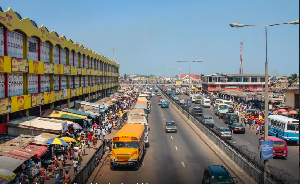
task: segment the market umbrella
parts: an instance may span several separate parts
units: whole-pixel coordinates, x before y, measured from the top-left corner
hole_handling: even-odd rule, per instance
[[[50,145],[55,144],[64,146],[68,146],[68,144],[63,140],[59,138],[51,138],[49,139],[44,143],[48,144],[52,144]]]
[[[285,109],[280,109],[276,112],[280,113],[278,112],[287,112],[287,110]]]
[[[287,113],[290,115],[294,115],[297,114],[297,111],[295,110],[291,110]]]
[[[4,183],[8,183],[10,182],[15,178],[16,174],[12,172],[5,169],[0,168],[0,182],[1,184]]]
[[[74,122],[74,123],[70,125],[70,129],[71,128],[78,130],[83,128],[79,125],[79,124]]]
[[[64,140],[66,142],[78,142],[76,140],[70,137],[61,137],[60,139]]]
[[[282,115],[287,115],[289,113],[286,111],[284,112],[279,113]]]

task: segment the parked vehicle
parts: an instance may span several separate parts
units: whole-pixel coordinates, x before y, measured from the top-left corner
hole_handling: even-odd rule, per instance
[[[237,181],[234,181],[233,178],[229,172],[224,166],[220,165],[210,165],[206,167],[203,174],[202,184],[219,184],[217,183],[232,184],[237,183]]]
[[[228,126],[228,128],[234,133],[240,133],[245,134],[245,128],[243,124],[239,123],[234,123]]]
[[[230,129],[225,127],[219,127],[217,130],[218,133],[221,138],[228,139],[232,139],[232,133]]]
[[[234,108],[232,107],[228,107],[228,113],[234,113]]]
[[[173,121],[167,121],[165,124],[165,129],[166,133],[170,132],[174,132],[177,133],[177,124]]]

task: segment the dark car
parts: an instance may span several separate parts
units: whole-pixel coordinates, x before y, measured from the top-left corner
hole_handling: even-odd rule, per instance
[[[223,118],[223,122],[226,124],[231,125],[233,123],[237,123],[239,122],[239,118],[238,114],[232,113],[228,113],[224,114]]]
[[[233,124],[228,126],[229,129],[234,133],[243,133],[244,134],[245,132],[245,128],[243,124],[239,123],[233,123]]]
[[[177,133],[177,124],[173,121],[167,121],[165,124],[165,129],[166,133],[170,132],[174,132]]]
[[[203,114],[202,108],[197,106],[198,107],[194,107],[192,111],[192,114],[195,116],[202,116]]]
[[[220,165],[209,165],[211,166],[207,166],[205,169],[203,176],[202,184],[213,184],[217,183],[228,184],[232,184],[237,183],[237,182],[233,180],[233,178],[229,172],[224,166]]]

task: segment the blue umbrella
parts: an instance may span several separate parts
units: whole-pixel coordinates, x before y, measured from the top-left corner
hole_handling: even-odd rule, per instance
[[[48,139],[45,143],[47,144],[51,144],[51,145],[55,144],[64,146],[68,146],[68,144],[63,140],[59,138],[52,138]]]

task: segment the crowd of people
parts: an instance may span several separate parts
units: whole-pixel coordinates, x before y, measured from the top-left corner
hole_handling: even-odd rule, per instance
[[[125,95],[118,95],[121,97],[113,104],[103,113],[99,117],[92,119],[92,123],[84,126],[82,130],[79,129],[69,128],[64,135],[74,139],[75,141],[68,142],[68,146],[54,145],[49,145],[50,156],[46,156],[51,159],[47,159],[43,158],[40,160],[40,164],[36,164],[35,169],[35,173],[34,177],[24,177],[28,175],[27,168],[33,168],[27,164],[28,165],[21,166],[24,168],[17,175],[15,179],[15,183],[45,183],[45,180],[55,179],[55,183],[62,183],[67,184],[71,183],[72,179],[70,173],[72,166],[74,169],[74,174],[76,175],[80,172],[81,168],[82,162],[85,158],[86,150],[95,148],[96,150],[99,141],[104,141],[106,136],[112,132],[112,129],[119,129],[122,125],[124,121],[124,115],[132,106],[136,101],[137,97],[135,93],[129,93]],[[34,164],[37,162],[33,162],[29,164]]]

